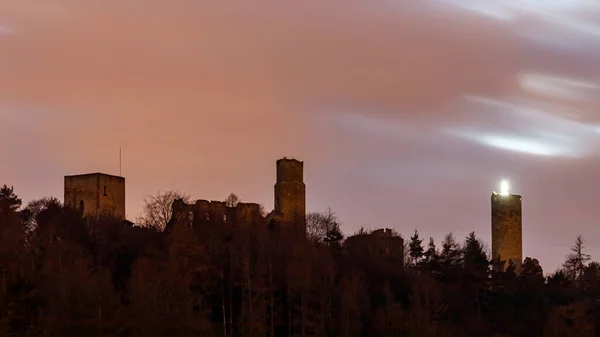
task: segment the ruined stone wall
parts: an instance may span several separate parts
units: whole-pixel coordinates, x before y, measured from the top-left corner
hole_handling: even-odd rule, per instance
[[[95,217],[101,215],[115,216],[124,219],[125,217],[125,178],[98,173],[69,176],[64,176],[64,205],[81,210],[85,216],[90,216]]]
[[[387,258],[396,261],[403,261],[404,253],[404,241],[402,237],[398,236],[394,236],[391,229],[378,229],[369,234],[361,234],[348,237],[345,243],[346,247],[356,252],[367,253],[372,255],[376,255],[383,258]]]
[[[195,228],[208,230],[217,226],[227,226],[232,227],[247,226],[256,225],[265,219],[261,214],[259,204],[253,203],[239,203],[234,207],[227,207],[225,202],[218,201],[198,200],[193,204],[186,204],[180,200],[176,200],[173,204],[173,218],[180,222],[187,222]]]
[[[306,198],[305,185],[303,181],[303,162],[293,159],[284,158],[276,161],[277,171],[277,178],[275,186],[275,212],[281,215],[284,223],[291,223],[299,227],[298,229],[305,234],[306,230]]]
[[[502,195],[494,193],[491,197],[492,221],[492,258],[499,258],[506,261],[505,268],[511,260],[515,265],[517,274],[520,272],[522,260],[522,196],[513,194],[507,195]]]

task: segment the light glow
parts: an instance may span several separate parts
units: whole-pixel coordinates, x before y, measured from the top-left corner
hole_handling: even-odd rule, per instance
[[[507,181],[505,180],[503,180],[500,185],[500,195],[506,196],[509,195],[509,185]]]
[[[450,127],[442,127],[442,131],[446,134],[465,139],[490,147],[507,151],[540,156],[553,157],[578,158],[598,153],[600,127],[595,123],[586,122],[593,116],[589,114],[570,107],[536,100],[526,100],[515,98],[495,99],[484,97],[466,95],[465,99],[468,103],[482,106],[489,114],[488,118],[495,119],[495,125],[483,123],[467,125],[457,125]],[[592,88],[594,84],[581,82],[558,81],[569,86]]]

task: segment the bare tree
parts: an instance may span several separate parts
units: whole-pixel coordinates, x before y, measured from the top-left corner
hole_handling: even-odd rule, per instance
[[[340,230],[336,215],[329,207],[322,213],[310,213],[306,215],[307,231],[307,235],[309,239],[315,242],[324,243],[329,239],[337,241],[342,240],[339,238]]]
[[[159,191],[156,195],[146,195],[144,198],[144,204],[141,216],[136,219],[136,221],[139,225],[157,230],[162,231],[171,219],[172,215],[172,205],[174,200],[181,199],[186,203],[190,202],[190,196],[181,192],[171,190],[163,192]]]
[[[563,269],[570,278],[574,280],[581,281],[587,264],[591,259],[590,255],[583,252],[584,247],[584,241],[581,235],[578,235],[573,246],[571,248],[571,253],[567,256],[565,261],[563,264]]]
[[[229,207],[236,207],[241,201],[241,200],[236,194],[232,193],[225,199],[226,206]]]

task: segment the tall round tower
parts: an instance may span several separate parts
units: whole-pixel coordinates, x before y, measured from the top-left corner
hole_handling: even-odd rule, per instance
[[[306,233],[306,208],[305,185],[303,181],[303,162],[293,159],[284,158],[277,160],[276,165],[277,174],[275,188],[275,211],[281,215],[285,223],[292,224],[298,227],[301,233]]]
[[[514,262],[516,274],[520,272],[522,260],[522,196],[508,193],[508,186],[506,182],[503,182],[503,186],[500,193],[493,192],[491,197],[492,237],[492,258],[501,260],[505,262],[502,269],[505,269],[510,261]]]

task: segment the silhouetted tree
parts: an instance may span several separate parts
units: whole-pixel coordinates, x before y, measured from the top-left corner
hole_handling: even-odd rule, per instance
[[[533,259],[529,257],[526,257],[521,267],[521,271],[519,276],[522,278],[537,278],[540,282],[544,282],[543,270],[539,263],[538,259]]]
[[[173,201],[177,199],[182,199],[184,202],[189,203],[190,199],[189,195],[176,191],[160,191],[155,195],[146,195],[143,200],[144,203],[141,216],[136,219],[136,221],[139,225],[159,231],[163,231],[166,226],[171,219],[172,215],[172,209]]]
[[[411,236],[409,246],[409,254],[411,258],[411,264],[415,265],[419,263],[421,263],[420,262],[424,255],[424,249],[422,243],[423,240],[419,238],[419,235],[417,230],[415,229],[413,236]]]
[[[463,258],[463,265],[466,270],[472,273],[476,273],[480,275],[486,275],[490,264],[490,262],[484,250],[483,243],[476,237],[474,232],[471,232],[466,239],[462,254]]]
[[[15,194],[13,186],[9,187],[5,183],[0,189],[0,212],[11,212],[15,213],[19,210],[22,204],[22,200]]]
[[[326,231],[324,240],[323,240],[325,244],[331,247],[340,247],[344,239],[344,236],[341,230],[340,226],[338,222],[333,222],[327,229]]]
[[[461,262],[462,254],[462,250],[460,246],[456,241],[452,233],[448,233],[444,238],[442,242],[442,249],[439,256],[442,266],[446,272],[457,267]]]
[[[324,243],[329,233],[334,235],[335,227],[337,226],[339,230],[339,226],[337,223],[337,218],[330,208],[326,208],[325,212],[319,213],[318,212],[308,213],[306,217],[307,237],[314,242],[319,243]]]
[[[209,231],[190,226],[190,218],[174,219],[169,232],[159,232],[146,228],[130,227],[115,219],[92,220],[50,198],[33,201],[20,211],[19,196],[6,187],[2,196],[5,207],[0,213],[0,335],[5,336],[162,336],[167,335],[233,337],[320,336],[562,336],[566,337],[595,336],[600,324],[600,267],[584,253],[583,240],[578,238],[563,268],[545,278],[537,259],[526,258],[517,277],[512,261],[505,270],[490,269],[483,242],[472,231],[461,246],[450,233],[443,240],[439,252],[432,237],[424,248],[417,232],[404,244],[419,272],[407,272],[397,260],[390,258],[388,240],[363,229],[341,249],[341,227],[332,213],[315,242],[294,236],[292,228],[267,226],[266,219],[258,218],[250,224],[228,225],[215,219]],[[29,235],[22,229],[34,222]]]
[[[236,207],[238,203],[242,202],[241,201],[241,200],[236,194],[232,193],[225,199],[226,206],[229,207]]]
[[[578,235],[573,246],[571,248],[571,253],[567,256],[565,261],[563,264],[563,268],[567,276],[573,280],[581,282],[583,277],[584,271],[587,264],[591,259],[589,254],[584,253],[584,241],[581,235]]]
[[[440,264],[440,258],[438,250],[435,244],[434,239],[430,237],[428,243],[427,248],[423,254],[423,258],[419,264],[431,273],[435,274],[439,272]]]
[[[39,215],[45,210],[49,208],[55,207],[59,208],[62,207],[61,202],[57,198],[53,197],[46,197],[44,198],[38,199],[28,202],[22,212],[25,225],[28,231],[33,231],[37,227]]]

